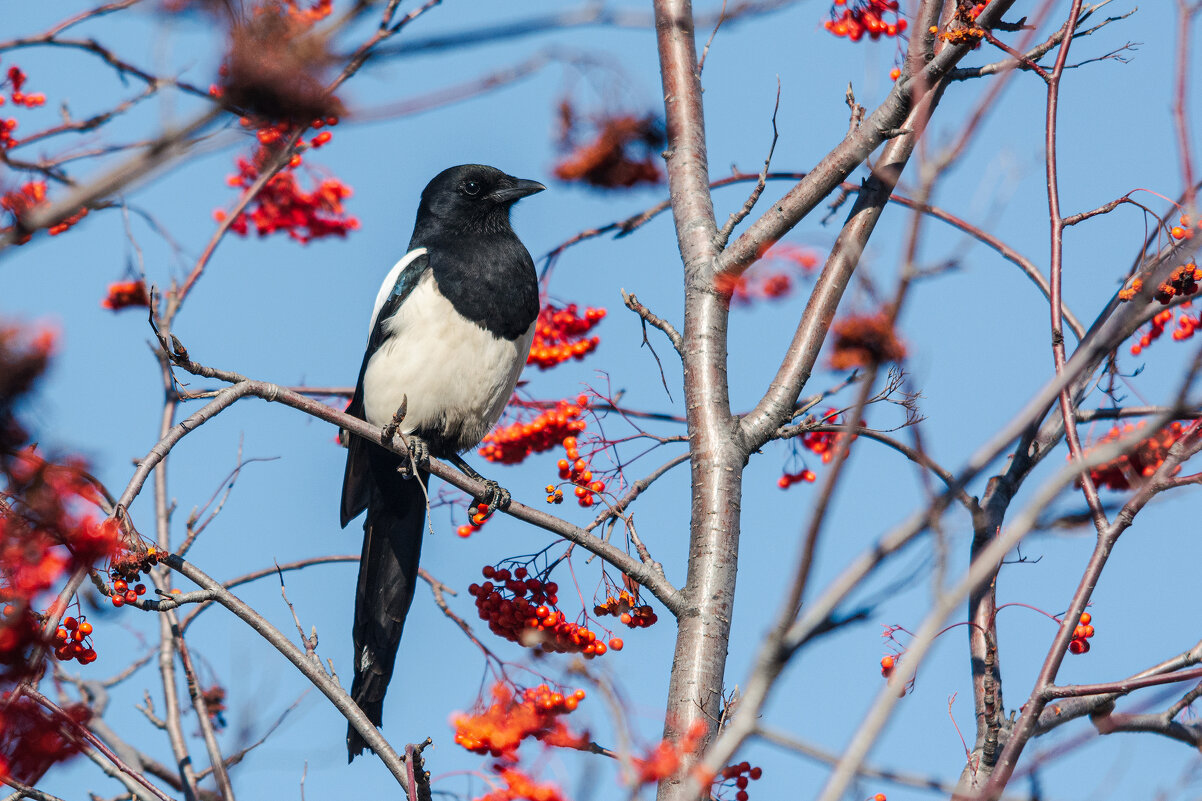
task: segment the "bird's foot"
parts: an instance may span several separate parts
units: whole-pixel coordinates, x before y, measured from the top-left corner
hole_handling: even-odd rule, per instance
[[[408,450],[408,459],[402,458],[402,463],[398,468],[398,472],[408,476],[415,475],[417,469],[429,463],[429,445],[425,440],[416,435],[402,435]]]
[[[495,510],[504,510],[508,508],[511,502],[511,496],[508,490],[501,486],[495,480],[487,479],[482,479],[485,486],[485,490],[484,497],[478,499],[479,503],[487,505],[486,517],[491,515]]]
[[[497,482],[483,477],[462,459],[457,454],[448,458],[452,463],[468,476],[484,484],[485,490],[481,497],[476,498],[477,503],[486,506],[481,512],[486,520],[495,511],[499,509],[503,511],[508,508],[511,502],[511,494]]]

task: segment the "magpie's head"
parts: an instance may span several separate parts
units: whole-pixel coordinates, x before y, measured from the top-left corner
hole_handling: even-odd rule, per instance
[[[495,233],[509,229],[509,210],[518,199],[544,190],[545,186],[535,181],[518,179],[490,166],[472,164],[451,167],[438,174],[423,191],[417,217],[418,227],[435,226],[444,230],[468,233],[472,232]]]

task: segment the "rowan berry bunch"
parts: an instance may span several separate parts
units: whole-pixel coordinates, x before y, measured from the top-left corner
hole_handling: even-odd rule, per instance
[[[135,307],[149,307],[150,299],[146,284],[142,279],[131,281],[118,282],[110,284],[107,295],[101,302],[101,307],[114,311]]]
[[[124,550],[111,560],[109,568],[111,583],[110,587],[111,601],[114,607],[120,607],[128,603],[134,603],[147,592],[146,585],[140,582],[141,574],[148,571],[164,557],[165,553],[152,545],[143,550]]]
[[[568,621],[563,613],[556,608],[558,584],[530,575],[526,567],[517,567],[513,570],[486,565],[481,571],[486,582],[470,585],[468,592],[474,598],[480,619],[485,620],[494,634],[527,647],[537,648],[543,652],[578,653],[588,658],[605,654],[611,648],[584,625]]]
[[[1097,487],[1107,487],[1116,491],[1127,490],[1153,475],[1163,462],[1170,448],[1184,433],[1186,425],[1178,421],[1170,424],[1138,443],[1130,452],[1090,469],[1090,475]],[[1137,424],[1116,425],[1096,443],[1094,447],[1128,436],[1146,426],[1146,422],[1142,421]]]
[[[472,801],[567,801],[560,790],[555,784],[539,784],[525,773],[513,767],[498,765],[496,771],[499,778],[506,783],[506,787],[499,787]]]
[[[834,457],[840,438],[847,435],[834,432],[809,431],[801,436],[802,445],[820,458],[823,464],[829,463]],[[840,425],[843,421],[842,416],[833,407],[827,409],[818,420],[821,424]],[[850,438],[854,440],[858,435],[853,433]]]
[[[1090,643],[1087,641],[1094,636],[1094,628],[1091,624],[1092,617],[1090,613],[1085,612],[1080,615],[1078,626],[1075,627],[1073,637],[1070,641],[1068,648],[1071,653],[1076,654],[1082,654],[1087,653],[1090,649]]]
[[[527,363],[546,370],[572,358],[580,360],[599,346],[600,340],[598,336],[586,336],[606,315],[606,309],[587,307],[581,315],[576,304],[560,307],[549,303],[541,309],[536,322],[535,333]]]
[[[46,97],[41,93],[34,93],[28,94],[22,91],[27,78],[25,73],[16,65],[12,65],[8,68],[5,80],[0,83],[0,93],[7,86],[9,94],[8,98],[15,105],[33,108],[43,105]],[[18,121],[14,118],[0,119],[0,152],[16,145],[17,141],[13,135],[13,131],[18,127]],[[6,102],[4,95],[0,94],[0,106]]]
[[[572,436],[562,440],[566,458],[561,459],[556,463],[560,479],[568,481],[575,485],[574,493],[580,506],[591,507],[596,501],[595,495],[604,492],[606,488],[605,482],[595,477],[587,458],[580,456],[579,443],[576,437]],[[548,502],[558,503],[562,501],[562,492],[548,484]]]
[[[54,638],[54,656],[61,661],[77,660],[81,665],[86,665],[96,660],[97,656],[91,638],[93,627],[91,623],[86,620],[86,616],[81,616],[78,620],[74,617],[66,616],[56,630]]]
[[[787,489],[794,484],[801,482],[813,483],[816,479],[816,474],[812,471],[808,469],[804,469],[795,473],[784,472],[778,480],[778,486],[782,489]]]
[[[673,775],[678,771],[685,756],[695,753],[701,747],[703,739],[709,730],[704,720],[698,720],[677,740],[663,740],[650,750],[645,758],[633,757],[632,762],[636,772],[636,784],[654,783]],[[703,786],[711,784],[714,778],[712,774],[700,775],[703,769],[697,767],[697,777]]]
[[[467,538],[480,529],[487,521],[491,516],[488,505],[484,503],[479,503],[473,507],[469,507],[469,522],[458,527],[456,532],[459,537],[463,538]]]
[[[31,446],[2,461],[6,501],[0,508],[0,596],[11,602],[30,602],[69,570],[91,567],[96,562],[109,557],[116,550],[119,537],[117,527],[109,521],[99,523],[81,509],[97,501],[95,490],[86,479],[82,462],[70,459],[54,462],[43,459]]]
[[[26,696],[15,696],[8,694],[0,705],[0,775],[10,777],[26,785],[35,785],[51,767],[79,753],[85,741],[78,734],[78,728],[89,720],[92,713],[85,704],[75,704],[63,707],[62,713],[51,712]]]
[[[9,228],[0,229],[0,231],[6,231],[13,227],[18,227],[30,211],[46,202],[46,183],[42,181],[31,181],[23,184],[19,189],[6,192],[0,197],[0,208],[7,212],[11,218]],[[88,214],[86,206],[62,221],[48,228],[47,233],[53,237],[66,231]],[[31,233],[19,232],[16,240],[17,244],[24,244],[32,238]]]
[[[561,717],[575,710],[586,695],[583,690],[568,692],[554,690],[546,684],[516,692],[499,681],[492,688],[492,704],[474,715],[458,714],[452,720],[455,730],[455,742],[472,752],[511,762],[517,762],[517,750],[524,740],[532,738],[549,745],[572,748],[583,748],[588,742],[587,734],[575,734],[569,731]]]
[[[582,394],[573,401],[559,400],[554,408],[544,411],[529,421],[519,421],[495,429],[486,435],[478,452],[488,461],[504,464],[518,464],[532,453],[540,453],[551,449],[584,430],[587,422],[578,418],[587,411],[589,400],[588,395]]]
[[[735,795],[736,801],[748,801],[749,795],[747,789],[750,781],[758,781],[762,775],[762,768],[751,766],[749,762],[745,761],[738,764],[727,766],[720,773],[720,780],[715,783],[721,788],[735,787],[737,791]]]
[[[638,595],[622,589],[617,596],[608,595],[603,603],[594,606],[594,613],[597,617],[608,615],[617,616],[621,623],[633,629],[645,628],[654,624],[658,618],[650,605],[640,604]],[[611,640],[611,645],[616,651],[621,649],[620,640]]]
[[[1185,239],[1192,239],[1195,233],[1195,223],[1189,215],[1182,215],[1179,220],[1179,225],[1173,226],[1170,230],[1170,234],[1173,238],[1178,240]],[[1196,228],[1202,228],[1202,218],[1196,222]]]
[[[230,230],[239,235],[246,236],[252,223],[261,238],[281,230],[303,245],[313,240],[333,236],[343,237],[360,226],[357,218],[346,215],[343,201],[352,194],[351,189],[335,178],[323,178],[311,192],[303,191],[294,172],[303,163],[300,154],[294,152],[285,168],[270,178],[251,202],[249,209],[239,214],[230,225]],[[260,127],[257,134],[260,143],[251,158],[239,157],[237,161],[238,172],[228,177],[227,182],[230,186],[247,189],[258,180],[264,168],[275,156],[280,140],[291,135],[293,128],[284,122]],[[309,147],[320,147],[330,141],[331,132],[325,131],[310,139]],[[337,124],[338,118],[332,116],[324,120],[311,121],[310,128]],[[214,214],[216,221],[223,222],[227,216],[225,211],[218,209]],[[254,125],[248,118],[242,118],[245,125]]]
[[[1195,262],[1191,261],[1174,269],[1168,278],[1157,289],[1154,298],[1163,305],[1168,305],[1176,297],[1184,296],[1188,297],[1198,293],[1198,282],[1202,280],[1202,271],[1197,266]]]
[[[839,37],[845,37],[854,42],[858,42],[866,33],[874,42],[882,36],[895,37],[904,32],[908,26],[906,20],[900,16],[898,0],[833,0],[830,12],[830,18],[824,23],[826,30]]]
[[[1130,351],[1133,355],[1139,356],[1142,351],[1162,336],[1168,323],[1172,321],[1174,314],[1172,310],[1166,309],[1157,313],[1152,319],[1147,330],[1141,336],[1138,342],[1131,346]]]

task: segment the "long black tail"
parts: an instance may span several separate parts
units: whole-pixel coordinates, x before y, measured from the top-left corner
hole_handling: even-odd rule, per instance
[[[396,471],[400,458],[382,449],[365,443],[370,470],[367,514],[364,525],[364,539],[357,586],[353,634],[354,646],[354,677],[351,696],[375,726],[382,724],[382,704],[392,674],[405,620],[413,598],[423,536],[426,505],[425,488],[429,474],[421,471],[417,480],[407,479]],[[353,727],[348,726],[347,742],[349,762],[362,752],[367,744]]]

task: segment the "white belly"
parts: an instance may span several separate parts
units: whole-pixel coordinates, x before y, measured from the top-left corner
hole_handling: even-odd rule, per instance
[[[366,421],[380,427],[390,422],[405,397],[408,409],[400,429],[407,434],[417,430],[453,440],[464,450],[478,443],[498,420],[513,391],[527,357],[535,326],[515,342],[508,341],[461,317],[438,290],[432,274],[428,273],[387,323],[388,340],[371,358],[364,374],[364,398]]]

